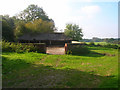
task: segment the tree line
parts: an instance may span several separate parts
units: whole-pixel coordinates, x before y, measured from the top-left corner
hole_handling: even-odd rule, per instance
[[[103,39],[96,37],[91,38],[93,39],[83,39],[79,41],[84,42],[105,42],[113,44],[120,44],[120,38],[103,38]]]

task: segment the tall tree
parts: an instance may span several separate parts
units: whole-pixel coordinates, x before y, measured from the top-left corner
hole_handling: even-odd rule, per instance
[[[8,41],[13,41],[14,39],[14,33],[12,29],[8,23],[7,21],[3,20],[2,21],[2,39]]]
[[[8,41],[13,41],[14,39],[14,30],[13,30],[15,26],[14,25],[14,20],[13,19],[8,16],[10,15],[4,15],[6,16],[0,15],[2,16],[2,20],[0,20],[2,23],[2,39]]]
[[[19,20],[24,20],[25,22],[34,21],[36,19],[41,19],[46,21],[50,21],[53,22],[53,20],[48,18],[48,17],[43,9],[37,6],[37,5],[32,4],[30,5],[24,10],[19,14],[18,13],[17,18],[21,19]]]
[[[82,29],[79,28],[79,25],[73,24],[67,24],[66,27],[65,32],[64,30],[65,35],[73,39],[74,40],[78,41],[82,39],[83,36]]]

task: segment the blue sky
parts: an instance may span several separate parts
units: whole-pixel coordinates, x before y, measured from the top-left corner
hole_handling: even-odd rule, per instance
[[[31,4],[35,4],[43,8],[43,9],[47,14],[47,15],[55,21],[55,24],[59,31],[61,30],[64,31],[65,27],[66,24],[69,23],[77,24],[83,29],[84,37],[82,38],[90,38],[94,37],[105,38],[114,38],[118,37],[118,0],[12,0],[6,1],[8,0],[3,0],[0,6],[0,10],[1,8],[0,14],[5,15],[3,14],[8,14],[11,16],[18,14],[20,11],[24,10],[27,6]]]

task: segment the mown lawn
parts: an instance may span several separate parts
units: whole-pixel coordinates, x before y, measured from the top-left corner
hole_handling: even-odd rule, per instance
[[[38,53],[29,52],[31,53],[23,53],[3,52],[2,55],[2,61],[3,65],[2,69],[3,75],[3,88],[7,87],[28,88],[52,88],[50,87],[55,88],[117,88],[118,86],[118,51],[119,50],[115,49],[100,47],[88,47],[91,49],[91,53],[90,53],[86,55],[50,55]]]

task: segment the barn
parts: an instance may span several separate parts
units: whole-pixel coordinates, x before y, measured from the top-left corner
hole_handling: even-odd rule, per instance
[[[20,43],[46,43],[46,46],[64,46],[66,42],[67,43],[71,43],[72,39],[68,37],[63,33],[42,33],[40,34],[24,34],[24,35],[19,37],[18,39]]]

